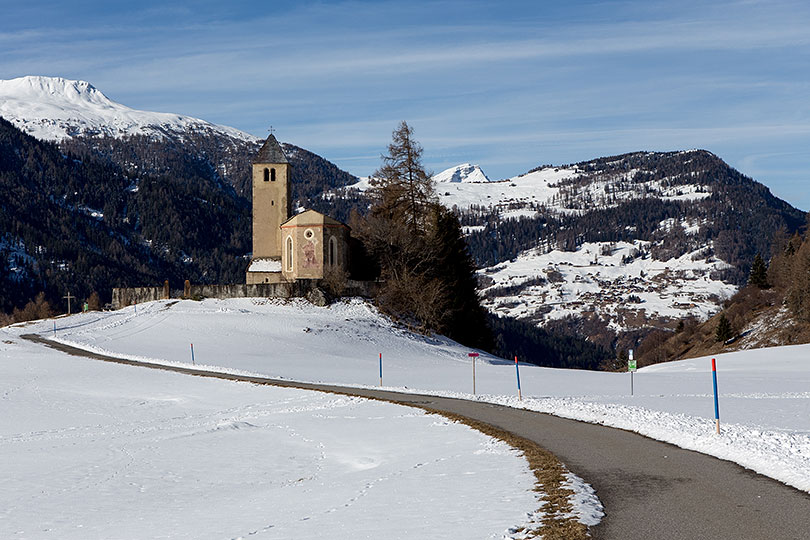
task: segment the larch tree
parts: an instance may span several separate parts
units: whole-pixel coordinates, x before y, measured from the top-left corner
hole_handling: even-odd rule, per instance
[[[375,201],[372,212],[406,224],[413,234],[424,233],[430,206],[436,204],[436,197],[433,187],[432,174],[425,170],[421,162],[423,148],[413,137],[413,129],[404,121],[392,132],[392,141],[388,147],[388,154],[382,156],[383,164],[372,176],[370,183],[372,187],[371,194]]]
[[[403,121],[393,132],[387,155],[382,156],[383,164],[371,180],[372,205],[367,218],[356,220],[353,226],[364,245],[366,251],[378,263],[385,283],[379,297],[380,306],[390,314],[426,332],[441,332],[466,344],[479,347],[489,346],[490,337],[485,316],[476,292],[475,270],[456,216],[440,205],[435,195],[431,175],[421,163],[423,149],[413,137],[413,129]]]

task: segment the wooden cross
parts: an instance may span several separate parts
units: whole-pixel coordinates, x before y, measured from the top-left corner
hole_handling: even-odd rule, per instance
[[[69,291],[66,296],[62,297],[65,298],[66,298],[68,302],[68,315],[72,314],[71,313],[70,303],[71,299],[75,299],[76,297],[71,295]]]

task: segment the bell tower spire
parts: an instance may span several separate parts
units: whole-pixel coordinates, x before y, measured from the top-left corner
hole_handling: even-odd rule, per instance
[[[290,164],[272,131],[252,162],[253,248],[253,259],[264,258],[281,259],[281,238],[280,225],[291,216],[291,197],[289,177],[290,173]]]

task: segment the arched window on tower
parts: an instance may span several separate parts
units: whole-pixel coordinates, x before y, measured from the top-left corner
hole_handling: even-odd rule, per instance
[[[274,182],[275,180],[276,182],[276,171],[273,167],[271,170],[270,168],[270,180]]]
[[[264,171],[264,181],[267,182],[270,180],[270,172],[268,168],[265,168]]]
[[[286,268],[288,272],[293,272],[293,240],[291,236],[288,236],[286,243]]]
[[[328,263],[330,267],[335,267],[337,263],[337,239],[333,236],[331,236],[329,241],[328,250]]]

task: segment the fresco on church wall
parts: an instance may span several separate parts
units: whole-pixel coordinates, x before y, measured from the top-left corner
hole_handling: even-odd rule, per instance
[[[303,247],[303,251],[304,255],[302,263],[303,268],[314,268],[318,266],[316,255],[315,244],[311,241],[307,241]]]

